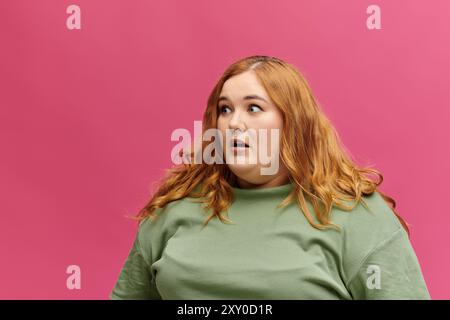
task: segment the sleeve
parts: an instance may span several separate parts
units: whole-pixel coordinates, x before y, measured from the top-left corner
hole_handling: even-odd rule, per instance
[[[150,266],[143,256],[139,240],[139,233],[138,233],[133,243],[132,247],[120,273],[116,283],[112,291],[108,297],[112,300],[161,300],[161,299],[150,270]]]
[[[348,283],[348,287],[353,299],[364,300],[370,300],[374,299],[385,300],[427,300],[431,299],[424,279],[422,274],[420,265],[406,232],[403,228],[400,228],[389,237],[383,241],[367,254],[356,274],[352,277]]]

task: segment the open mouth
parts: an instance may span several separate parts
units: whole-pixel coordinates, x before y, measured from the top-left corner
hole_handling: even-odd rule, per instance
[[[249,145],[243,141],[242,140],[234,139],[233,139],[231,143],[231,146],[235,148],[249,148]]]

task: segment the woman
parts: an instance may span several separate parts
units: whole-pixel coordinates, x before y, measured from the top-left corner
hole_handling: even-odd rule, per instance
[[[418,260],[410,243],[408,227],[395,211],[395,201],[377,190],[384,178],[377,170],[358,167],[346,153],[332,125],[319,108],[305,79],[293,66],[277,58],[264,56],[252,56],[237,61],[226,70],[211,93],[203,119],[203,131],[216,128],[223,138],[231,130],[234,140],[230,143],[221,141],[222,149],[213,156],[223,153],[224,163],[186,163],[171,168],[150,201],[138,214],[139,226],[135,240],[115,286],[110,295],[110,299],[430,299]],[[269,174],[262,172],[268,165],[260,161],[228,161],[232,159],[255,160],[256,149],[273,150],[272,146],[278,146],[279,153],[271,153],[272,160],[279,160],[277,170]],[[263,142],[248,134],[253,129],[280,132],[278,138],[272,135]],[[370,180],[370,173],[379,177],[377,181]],[[203,140],[202,151],[209,144]],[[190,156],[200,154],[198,149]]]

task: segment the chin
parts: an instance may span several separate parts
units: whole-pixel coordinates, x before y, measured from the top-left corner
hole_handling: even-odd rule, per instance
[[[253,183],[252,180],[255,180],[250,177],[254,177],[256,172],[258,176],[259,174],[259,166],[254,164],[230,164],[232,165],[228,165],[229,169],[239,178],[249,182],[249,183]]]

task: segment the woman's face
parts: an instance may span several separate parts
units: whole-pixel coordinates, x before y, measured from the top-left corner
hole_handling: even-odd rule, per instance
[[[231,171],[237,176],[239,187],[244,188],[261,188],[281,185],[289,182],[288,171],[280,159],[279,153],[283,121],[281,111],[273,104],[264,88],[259,82],[254,71],[250,70],[230,78],[224,83],[218,102],[218,114],[217,127],[222,134],[223,140],[223,153],[224,159]],[[227,141],[227,128],[230,140],[236,138],[246,143],[247,147],[234,146],[234,141]],[[268,165],[268,156],[272,162]],[[264,135],[267,139],[261,139]],[[227,154],[235,157],[227,157]]]

